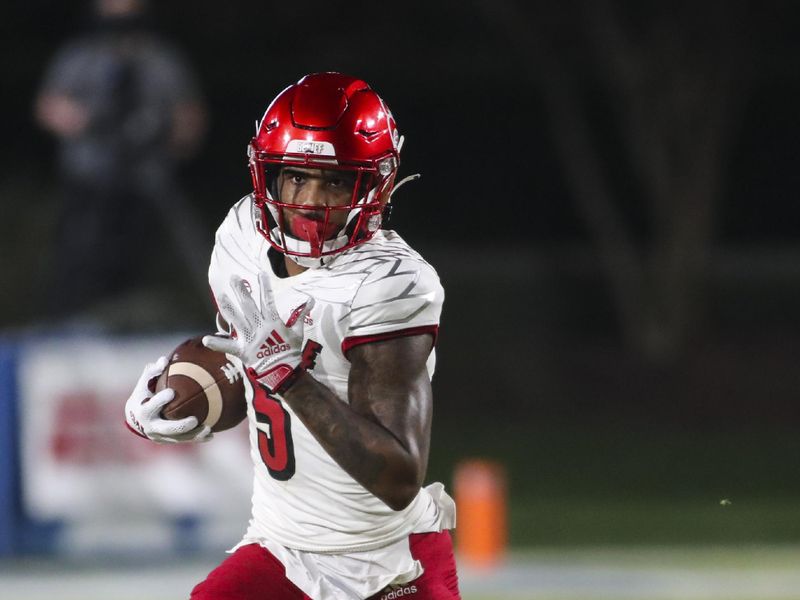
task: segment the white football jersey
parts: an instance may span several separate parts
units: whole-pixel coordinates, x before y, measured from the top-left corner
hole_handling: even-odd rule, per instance
[[[233,274],[249,282],[255,302],[259,302],[258,273],[265,270],[271,275],[276,305],[281,315],[295,307],[285,306],[289,289],[314,297],[315,303],[304,321],[304,344],[310,339],[323,346],[312,372],[314,378],[334,391],[342,402],[348,402],[347,388],[350,365],[345,352],[354,345],[393,336],[425,332],[436,334],[444,295],[437,273],[393,231],[379,231],[373,239],[343,253],[324,265],[284,279],[274,275],[268,256],[269,244],[256,229],[257,214],[250,195],[235,204],[218,230],[208,276],[214,297],[219,301],[223,295],[234,297],[229,283]],[[323,553],[359,552],[388,546],[414,532],[442,530],[454,525],[452,511],[443,509],[443,500],[424,488],[403,511],[394,511],[352,478],[328,454],[280,396],[268,396],[263,388],[246,384],[251,455],[255,466],[252,518],[244,542],[272,541],[295,550]],[[432,350],[427,365],[430,376],[434,372],[435,355]]]

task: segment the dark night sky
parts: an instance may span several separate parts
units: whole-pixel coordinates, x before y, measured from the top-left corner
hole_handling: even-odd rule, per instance
[[[400,193],[395,223],[399,230],[410,221],[422,234],[455,239],[494,237],[538,241],[587,237],[565,186],[549,135],[538,90],[521,74],[526,67],[511,43],[486,24],[472,3],[408,3],[392,8],[365,2],[260,3],[236,0],[225,2],[170,3],[155,10],[160,30],[182,47],[199,74],[212,111],[212,125],[205,148],[196,161],[185,169],[188,185],[211,222],[218,220],[230,204],[249,188],[243,152],[255,120],[278,91],[308,71],[341,70],[365,78],[388,101],[406,138],[403,173],[423,172],[423,179]],[[751,7],[749,16],[756,74],[741,123],[731,137],[732,147],[718,230],[725,242],[791,241],[800,229],[800,207],[795,199],[800,180],[796,166],[799,122],[795,99],[800,91],[799,44],[788,2],[770,2]],[[52,174],[50,138],[36,129],[31,118],[31,101],[42,69],[58,46],[85,25],[85,8],[80,4],[35,1],[6,6],[3,27],[4,143],[1,156],[3,179]],[[641,213],[622,176],[621,196],[634,223]],[[609,117],[602,103],[589,105],[590,114],[601,126]],[[618,147],[610,152],[611,160],[625,155]]]

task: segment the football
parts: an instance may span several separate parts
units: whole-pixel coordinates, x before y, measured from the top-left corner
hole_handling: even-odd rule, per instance
[[[155,392],[160,391],[168,387],[174,389],[175,397],[162,410],[162,415],[165,419],[176,420],[191,416],[195,416],[201,424],[208,425],[215,432],[227,430],[240,423],[246,417],[246,402],[242,374],[228,359],[225,354],[208,349],[202,343],[202,335],[185,341],[175,348],[170,355],[167,367],[157,380],[155,386]]]

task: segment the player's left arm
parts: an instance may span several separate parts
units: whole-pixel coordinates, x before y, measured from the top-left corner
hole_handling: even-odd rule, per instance
[[[311,372],[320,344],[310,341],[303,347],[302,316],[311,310],[315,299],[298,290],[286,291],[294,296],[283,300],[289,312],[281,316],[275,304],[268,273],[259,273],[260,304],[256,304],[245,281],[237,276],[230,278],[231,295],[223,293],[219,299],[219,310],[235,330],[236,336],[206,336],[202,342],[211,349],[238,356],[246,366],[249,377],[284,399],[332,458],[357,481],[394,510],[403,510],[417,495],[425,475],[429,446],[432,401],[429,375],[426,364],[433,345],[444,293],[434,272],[414,264],[407,268],[389,261],[382,270],[375,270],[361,285],[351,307],[347,338],[343,341],[342,348],[351,364],[348,382],[348,402],[344,402],[330,388],[315,380]],[[260,347],[272,332],[278,332],[288,348],[260,358]],[[400,322],[408,329],[393,329]]]
[[[349,404],[343,402],[328,388],[314,379],[310,373],[302,374],[282,396],[333,459],[358,482],[394,510],[401,510],[410,504],[419,491],[426,473],[429,450],[432,408],[431,382],[425,365],[433,343],[433,334],[418,334],[362,344],[350,349],[347,357],[351,362],[348,390]]]

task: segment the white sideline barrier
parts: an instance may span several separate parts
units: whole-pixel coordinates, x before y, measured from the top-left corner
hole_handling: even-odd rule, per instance
[[[196,525],[197,544],[210,547],[233,545],[243,533],[247,523],[252,482],[252,471],[245,424],[218,435],[206,444],[159,445],[133,435],[124,424],[124,404],[145,364],[168,352],[187,336],[137,339],[60,338],[27,343],[21,355],[18,374],[19,391],[20,451],[24,509],[29,517],[43,521],[60,521],[63,525],[57,547],[66,552],[167,548],[176,541],[169,524],[189,520]]]

